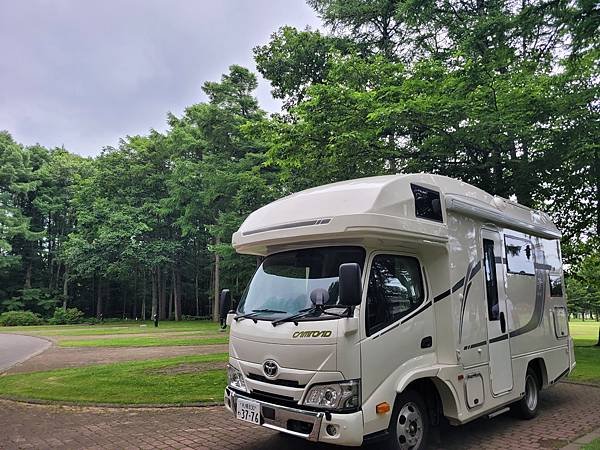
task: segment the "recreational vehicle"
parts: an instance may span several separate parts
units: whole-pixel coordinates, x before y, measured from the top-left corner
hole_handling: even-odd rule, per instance
[[[439,175],[413,174],[355,179],[306,190],[280,199],[252,213],[233,236],[233,246],[240,253],[260,256],[262,261],[235,310],[226,317],[230,327],[228,385],[225,391],[225,407],[238,419],[313,441],[352,446],[378,440],[393,449],[425,448],[431,427],[445,419],[455,426],[483,416],[493,417],[511,409],[526,420],[537,415],[539,392],[566,376],[576,365],[568,326],[559,240],[561,235],[547,214],[489,194],[469,184]]]

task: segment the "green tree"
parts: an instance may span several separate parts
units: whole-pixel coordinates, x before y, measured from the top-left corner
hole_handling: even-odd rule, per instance
[[[12,297],[11,305],[24,305],[18,293],[31,288],[34,250],[37,242],[44,234],[43,230],[39,230],[32,222],[30,214],[32,205],[31,200],[34,194],[37,184],[34,178],[30,152],[17,144],[7,132],[0,132],[0,278],[4,280],[0,285],[0,295],[4,297],[5,305],[9,302],[8,298]]]

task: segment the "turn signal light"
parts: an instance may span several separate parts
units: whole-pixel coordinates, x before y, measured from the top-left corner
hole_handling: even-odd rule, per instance
[[[390,405],[386,402],[382,402],[384,403],[377,404],[376,407],[376,413],[379,414],[383,414],[389,412],[391,409]]]

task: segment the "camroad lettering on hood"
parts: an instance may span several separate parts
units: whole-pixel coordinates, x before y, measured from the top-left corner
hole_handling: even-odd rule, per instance
[[[332,335],[332,331],[328,330],[316,330],[314,331],[298,331],[293,333],[292,338],[319,338],[317,337],[325,338],[329,337]]]

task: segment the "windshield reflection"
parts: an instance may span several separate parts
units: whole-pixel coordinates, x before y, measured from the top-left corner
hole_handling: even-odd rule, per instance
[[[310,293],[316,289],[325,289],[329,295],[326,305],[336,305],[339,300],[339,292],[338,278],[339,266],[344,263],[358,263],[362,268],[364,264],[365,252],[361,247],[325,247],[288,251],[268,256],[263,262],[255,274],[241,300],[238,309],[238,314],[246,314],[259,310],[272,310],[283,311],[287,314],[292,314],[311,307]],[[265,312],[260,314],[261,318],[266,316],[281,317],[280,313]]]

